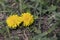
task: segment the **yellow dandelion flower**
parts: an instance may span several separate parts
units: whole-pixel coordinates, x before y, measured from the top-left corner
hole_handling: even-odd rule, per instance
[[[10,15],[6,20],[6,22],[9,28],[13,28],[14,30],[18,25],[19,27],[19,24],[23,21],[21,20],[22,18],[17,15]]]
[[[29,13],[24,13],[21,15],[23,22],[23,26],[27,26],[31,25],[34,21],[33,15],[32,15]]]

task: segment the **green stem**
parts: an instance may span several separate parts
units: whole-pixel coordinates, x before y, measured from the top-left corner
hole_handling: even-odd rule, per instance
[[[40,13],[39,11],[40,15],[40,17],[39,20],[40,18],[39,25],[39,29],[41,29],[41,17],[42,5],[40,3]]]
[[[20,13],[22,13],[22,0],[19,0],[19,5]]]
[[[7,32],[8,32],[9,40],[11,39],[9,28],[6,26]]]
[[[4,40],[7,40],[6,34],[4,32]]]

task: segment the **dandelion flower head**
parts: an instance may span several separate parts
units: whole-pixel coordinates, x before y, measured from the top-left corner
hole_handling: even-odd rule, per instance
[[[22,13],[21,17],[22,15],[23,25],[23,26],[27,26],[31,25],[34,21],[33,15],[31,15],[31,14],[27,12],[28,13]]]
[[[13,29],[17,27],[18,25],[19,27],[19,24],[23,21],[21,20],[22,18],[17,15],[10,15],[6,20],[6,22],[9,28],[13,28]]]

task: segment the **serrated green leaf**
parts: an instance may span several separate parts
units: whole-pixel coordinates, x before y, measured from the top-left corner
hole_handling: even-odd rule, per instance
[[[52,5],[48,8],[48,11],[55,11],[57,7]]]

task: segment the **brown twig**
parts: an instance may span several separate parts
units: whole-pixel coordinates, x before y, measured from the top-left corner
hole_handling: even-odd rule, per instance
[[[28,38],[25,32],[25,30],[23,31],[24,33],[24,37],[23,38],[24,40],[28,40]]]

